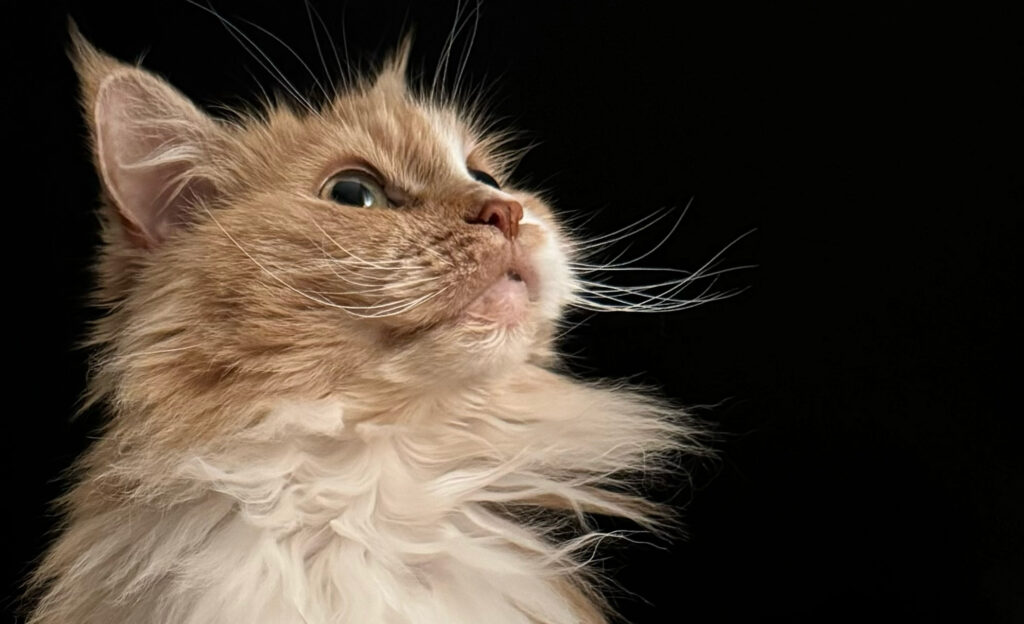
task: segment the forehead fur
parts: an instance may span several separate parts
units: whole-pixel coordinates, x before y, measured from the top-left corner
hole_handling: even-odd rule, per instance
[[[332,104],[318,113],[297,114],[289,109],[272,109],[261,124],[244,124],[235,136],[242,143],[275,159],[279,167],[282,157],[316,175],[329,175],[332,171],[320,171],[326,167],[364,163],[379,171],[393,183],[413,193],[457,175],[465,176],[466,158],[478,144],[472,129],[461,123],[451,111],[420,99],[405,89],[397,92],[393,85],[378,85],[368,89],[355,89],[337,96]],[[487,158],[481,150],[476,150],[475,158]]]
[[[305,193],[336,171],[331,167],[358,164],[369,165],[386,177],[389,183],[414,194],[457,177],[465,178],[467,166],[487,171],[502,179],[511,168],[512,155],[502,149],[508,134],[487,132],[478,107],[458,102],[453,98],[412,88],[406,80],[412,41],[407,35],[375,72],[338,87],[332,100],[320,106],[292,101],[267,102],[259,111],[237,111],[233,119],[219,122],[220,132],[210,146],[217,157],[215,176],[225,190],[252,190],[256,187],[297,190]],[[92,111],[100,84],[112,76],[138,70],[94,48],[71,24],[71,56],[80,79],[84,109]]]
[[[328,176],[347,165],[368,165],[386,177],[388,182],[414,194],[451,180],[465,178],[467,165],[492,171],[497,177],[505,172],[504,159],[473,126],[461,120],[453,108],[424,98],[390,79],[384,82],[378,81],[371,86],[358,86],[338,94],[330,104],[315,112],[296,111],[290,106],[272,106],[261,114],[229,125],[223,138],[222,163],[234,171],[235,177],[246,185],[257,183],[252,174],[258,173],[265,182],[278,188],[288,188],[297,183],[307,187],[319,184]]]

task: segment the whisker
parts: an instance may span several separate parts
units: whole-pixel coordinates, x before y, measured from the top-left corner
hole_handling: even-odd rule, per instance
[[[553,340],[557,342],[561,340],[565,337],[590,320],[596,315],[596,312],[592,311],[581,319],[564,328],[559,333],[555,335]]]
[[[242,253],[265,273],[285,287],[297,294],[305,298],[320,304],[339,309],[345,309],[344,307],[327,300],[315,297],[296,288],[282,279],[257,260],[246,250],[239,243],[223,226],[205,204],[203,207],[206,213],[222,232]]]
[[[352,313],[363,318],[383,318],[391,316],[396,316],[407,312],[433,298],[438,296],[447,290],[450,287],[446,287],[439,290],[424,295],[401,306],[396,309],[387,312],[368,315],[361,315],[357,313]]]
[[[334,41],[330,30],[324,21],[316,7],[309,2],[309,0],[305,0],[307,11],[311,9],[313,14],[323,29],[326,36],[338,68],[339,75],[338,79],[344,88],[354,82],[338,55],[338,48]],[[344,12],[347,5],[342,5],[342,23],[341,25],[345,57],[348,58],[347,45],[345,38],[345,29]]]
[[[283,73],[273,62],[270,58],[247,34],[224,17],[211,6],[205,6],[194,0],[185,0],[190,4],[209,13],[219,20],[228,32],[257,63],[266,71],[290,94],[313,115],[319,117],[319,113],[312,105],[287,79]],[[257,55],[257,51],[263,60]]]
[[[327,249],[307,235],[306,239],[319,249],[324,258],[314,261],[326,264],[329,270],[339,279],[349,284],[369,288],[378,288],[381,283],[386,284],[392,281],[391,276],[378,274],[367,271],[366,266],[354,265],[362,270],[357,270],[349,265],[351,261],[347,258],[339,259],[329,255]],[[359,280],[339,273],[339,268],[359,278]],[[404,262],[394,259],[395,269],[402,268]],[[368,280],[372,282],[378,282],[368,284],[361,280]]]
[[[432,87],[432,91],[434,95],[438,94],[439,78],[440,80],[440,87],[443,89],[447,81],[448,69],[450,62],[450,57],[456,41],[461,33],[468,23],[470,14],[463,15],[464,6],[461,0],[457,0],[456,7],[455,23],[446,40],[438,66],[435,71]]]
[[[385,270],[389,267],[381,266],[381,263],[367,260],[361,258],[344,247],[339,243],[311,217],[310,220],[317,229],[332,243],[347,256],[356,260],[365,266]]]
[[[304,5],[314,42],[321,65],[325,73],[325,78],[331,81],[331,73],[328,67],[320,42],[316,26],[313,20],[313,14],[311,5],[309,0],[304,0]],[[325,32],[330,40],[330,33],[325,29]],[[333,41],[331,45],[333,49]]]
[[[199,347],[201,345],[190,345],[186,346],[174,348],[159,349],[132,353],[132,357],[153,355],[191,350]]]
[[[401,300],[366,306],[350,306],[340,305],[326,299],[319,298],[296,288],[284,280],[248,252],[223,226],[208,208],[204,206],[204,210],[221,231],[245,256],[270,277],[293,292],[305,298],[320,304],[344,311],[353,316],[363,318],[381,318],[403,313],[444,292],[447,287],[422,296],[413,300]],[[378,310],[372,314],[362,314],[363,310]]]
[[[608,238],[613,237],[645,222],[651,219],[661,220],[672,209],[660,208],[614,231],[593,237],[584,239],[587,242],[593,242],[602,241]]]
[[[302,66],[310,75],[321,92],[327,101],[330,101],[331,96],[327,91],[316,75],[300,55],[289,45],[279,37],[260,25],[242,18],[242,21],[259,30],[276,41],[295,57]],[[319,44],[317,41],[317,47],[319,51]]]
[[[756,265],[738,265],[709,272],[699,269],[696,271],[686,271],[671,269],[650,269],[639,267],[625,268],[621,270],[628,271],[632,270],[639,271],[666,271],[682,273],[684,277],[672,280],[657,283],[631,286],[621,286],[585,280],[580,280],[580,283],[598,285],[604,287],[618,289],[645,289],[676,284],[686,282],[691,282],[736,271],[756,268]],[[602,272],[610,269],[601,269]],[[714,267],[706,267],[710,269]]]
[[[616,266],[623,267],[632,265],[650,256],[663,246],[672,236],[676,231],[692,205],[693,199],[691,198],[678,217],[675,222],[662,239],[656,245],[646,252],[639,256],[628,261],[616,264],[614,262],[608,263],[612,266]],[[638,230],[635,234],[641,230]]]
[[[473,17],[473,25],[466,45],[464,46],[461,60],[457,69],[452,96],[454,101],[459,99],[465,70],[478,32],[481,13],[481,0],[477,0],[474,7],[470,13]]]
[[[660,209],[630,224],[611,233],[583,240],[570,245],[571,251],[576,254],[591,255],[596,252],[607,248],[619,241],[632,237],[653,226],[665,218],[670,213],[672,209]]]
[[[442,278],[439,276],[430,276],[422,278],[402,281],[394,281],[378,286],[372,286],[365,290],[344,292],[332,292],[318,291],[318,294],[340,296],[354,296],[383,293],[390,290],[413,287],[438,281]]]
[[[343,55],[345,62],[343,65],[339,59],[339,67],[346,78],[348,83],[355,83],[354,77],[345,71],[345,67],[352,67],[351,59],[347,42],[346,11],[348,7],[348,3],[343,3],[341,10],[341,26],[342,48]],[[337,54],[335,50],[336,59]],[[351,71],[355,71],[353,68]]]
[[[627,272],[667,272],[687,275],[691,275],[694,272],[686,270],[664,267],[642,267],[620,266],[593,265],[584,263],[570,262],[569,266],[579,273]]]
[[[573,306],[586,310],[597,312],[659,313],[676,312],[686,310],[701,305],[735,296],[746,289],[740,289],[735,291],[729,291],[708,297],[701,297],[680,301],[675,304],[656,305],[638,304],[612,299],[617,305],[606,304],[582,298],[578,298],[572,302]]]
[[[647,257],[668,240],[668,236],[664,237],[653,249],[627,262],[618,263],[614,261],[600,265],[577,262],[570,263],[572,269],[583,274],[599,274],[605,271],[662,272],[683,276],[679,278],[632,286],[620,286],[579,278],[571,306],[594,311],[645,312],[667,312],[684,310],[701,304],[733,296],[742,290],[709,295],[719,278],[726,273],[752,268],[752,265],[746,265],[715,269],[723,255],[732,247],[755,230],[749,230],[730,242],[694,271],[687,271],[658,267],[651,268],[630,266],[638,260]],[[681,294],[694,284],[711,278],[710,284],[696,297],[681,298]],[[670,233],[674,232],[680,222],[678,218]],[[649,220],[644,226],[652,225]]]

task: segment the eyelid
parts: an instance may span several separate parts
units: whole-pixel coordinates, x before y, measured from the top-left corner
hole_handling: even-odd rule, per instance
[[[352,170],[361,172],[372,177],[375,182],[383,186],[388,177],[381,174],[381,170],[366,159],[358,155],[342,153],[324,162],[323,166],[318,170],[314,181],[318,190],[323,188],[324,184],[330,179],[346,171]]]
[[[357,164],[342,167],[334,170],[322,180],[318,188],[317,195],[322,196],[328,185],[334,180],[340,176],[347,174],[357,176],[362,175],[382,189],[386,189],[386,185],[382,181],[381,177],[373,170]]]
[[[399,187],[390,184],[380,186],[391,204],[396,207],[402,207],[411,200],[411,195]]]

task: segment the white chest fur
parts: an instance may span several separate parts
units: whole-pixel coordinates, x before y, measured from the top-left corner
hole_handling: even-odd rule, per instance
[[[549,539],[541,516],[520,514],[518,521],[501,510],[535,510],[542,506],[625,516],[646,524],[654,508],[638,498],[605,490],[641,470],[657,469],[666,455],[686,445],[686,430],[673,420],[680,415],[632,392],[581,384],[539,369],[527,369],[501,392],[469,394],[395,418],[353,423],[337,400],[281,405],[257,426],[214,449],[185,455],[140,501],[73,520],[49,556],[56,573],[36,622],[121,622],[193,624],[476,623],[571,623],[604,621],[580,594],[582,563],[604,535],[592,531],[562,544]]]
[[[205,532],[201,545],[181,558],[162,592],[168,621],[195,623],[230,622],[304,623],[327,622],[572,622],[579,621],[552,581],[559,576],[548,546],[536,536],[484,507],[515,490],[515,462],[500,462],[479,438],[475,453],[466,444],[479,434],[460,435],[445,427],[344,425],[338,405],[286,407],[261,429],[271,439],[225,454],[215,460],[193,460],[184,471],[189,478],[207,484],[210,494],[176,509],[181,529]],[[302,435],[290,430],[301,421]],[[460,449],[455,455],[445,445]]]

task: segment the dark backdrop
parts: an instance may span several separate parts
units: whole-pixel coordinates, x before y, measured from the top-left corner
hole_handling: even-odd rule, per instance
[[[572,3],[485,2],[466,72],[473,81],[494,83],[494,111],[539,144],[525,157],[516,178],[550,190],[559,208],[593,216],[588,233],[611,232],[660,207],[693,205],[672,239],[647,260],[653,265],[694,269],[744,232],[757,229],[726,252],[723,266],[758,265],[727,277],[721,287],[748,289],[736,297],[682,313],[655,315],[604,314],[587,319],[565,341],[580,374],[633,378],[691,406],[721,434],[718,462],[696,465],[693,490],[661,489],[685,509],[689,538],[668,545],[611,548],[605,566],[622,587],[615,602],[635,622],[814,621],[1023,621],[1021,409],[1011,397],[1020,378],[1017,317],[1010,303],[1019,293],[1021,45],[999,28],[1009,15],[935,14],[932,9],[645,8],[629,1]],[[57,477],[87,443],[97,416],[68,420],[84,383],[86,353],[72,349],[91,314],[82,303],[97,232],[92,210],[97,191],[65,52],[68,14],[96,45],[125,60],[139,58],[203,105],[249,100],[274,82],[210,15],[185,3],[18,3],[5,10],[5,195],[7,400],[5,436],[7,606],[54,523],[46,504],[62,489]],[[343,1],[315,3],[339,45],[344,34],[351,57],[368,63],[394,44],[404,26],[415,26],[414,68],[433,67],[455,16],[454,4]],[[305,92],[313,81],[291,54],[242,19],[270,29],[323,76],[303,5],[218,0],[212,5],[251,34]],[[648,250],[665,230],[659,226],[637,237],[631,250]]]

